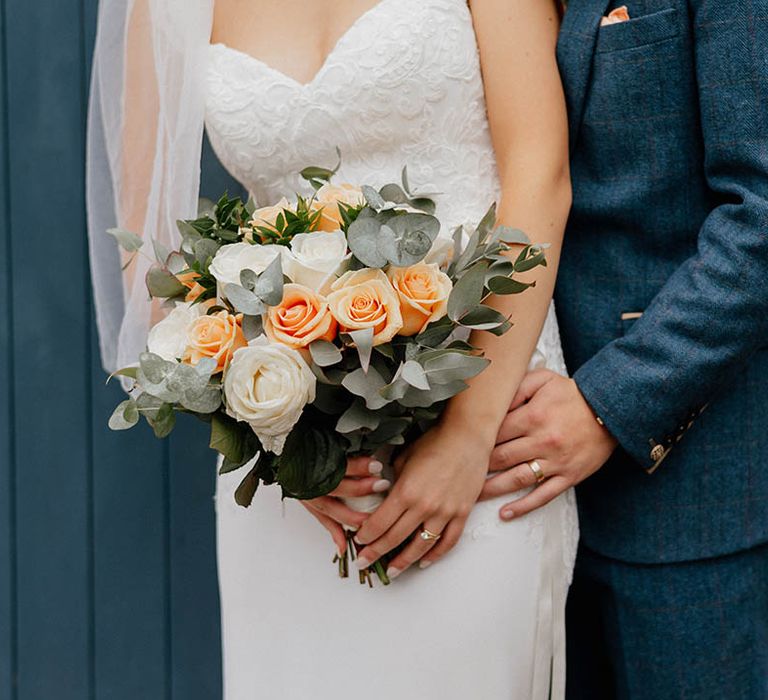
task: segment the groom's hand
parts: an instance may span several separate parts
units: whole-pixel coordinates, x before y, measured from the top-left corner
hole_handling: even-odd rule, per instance
[[[547,370],[530,372],[524,379],[501,427],[489,466],[492,472],[506,470],[487,480],[480,498],[485,499],[513,493],[537,484],[537,478],[530,464],[536,460],[545,479],[529,494],[518,500],[503,506],[499,512],[503,520],[512,520],[543,506],[571,487],[595,473],[608,459],[618,443],[597,418],[583,397],[574,381]]]

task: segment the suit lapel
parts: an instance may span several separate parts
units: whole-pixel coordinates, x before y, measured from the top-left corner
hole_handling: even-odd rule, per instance
[[[559,64],[568,103],[571,152],[575,147],[582,120],[595,50],[595,45],[601,17],[605,14],[610,4],[610,0],[570,0],[563,21],[557,51]]]

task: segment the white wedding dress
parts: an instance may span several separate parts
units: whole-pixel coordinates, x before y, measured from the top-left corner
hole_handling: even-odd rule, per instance
[[[331,560],[335,550],[326,531],[295,500],[282,503],[278,488],[261,488],[249,510],[236,505],[232,495],[242,473],[219,477],[217,493],[218,547],[226,700],[545,700],[564,697],[564,605],[575,556],[578,527],[572,492],[517,522],[501,523],[497,510],[509,497],[476,505],[460,542],[444,560],[427,570],[409,570],[388,587],[366,588],[354,578],[340,579]],[[487,121],[476,40],[466,0],[380,0],[342,36],[315,77],[304,85],[260,61],[223,45],[211,45],[207,82],[207,131],[221,162],[265,205],[307,188],[297,172],[308,165],[334,166],[336,146],[342,151],[342,166],[334,181],[380,185],[398,181],[402,167],[407,164],[412,186],[425,192],[440,192],[437,215],[447,227],[477,222],[500,191]],[[555,317],[550,312],[533,363],[565,373]]]

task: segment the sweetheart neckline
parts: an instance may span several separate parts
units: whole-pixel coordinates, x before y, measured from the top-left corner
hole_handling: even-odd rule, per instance
[[[311,79],[304,82],[273,66],[262,59],[221,42],[212,43],[210,47],[219,47],[233,54],[241,57],[257,65],[282,78],[302,90],[308,89],[314,85],[326,71],[335,55],[339,52],[349,36],[354,34],[358,27],[373,15],[391,0],[379,0],[358,16],[338,38]]]

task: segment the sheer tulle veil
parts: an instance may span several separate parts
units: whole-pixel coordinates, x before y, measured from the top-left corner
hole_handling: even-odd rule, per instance
[[[175,220],[193,216],[197,209],[204,116],[204,79],[212,22],[213,0],[101,0],[91,83],[87,151],[87,201],[92,280],[103,365],[109,372],[134,362],[144,348],[153,310],[144,281],[150,262],[152,246],[145,246],[147,256],[139,255],[125,271],[120,271],[126,258],[106,229],[123,227],[147,238],[151,237],[170,250],[179,244]]]

